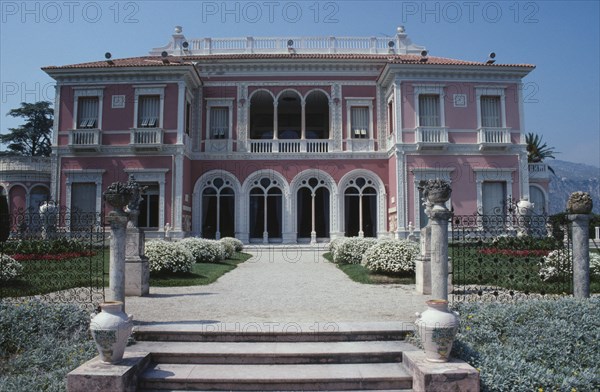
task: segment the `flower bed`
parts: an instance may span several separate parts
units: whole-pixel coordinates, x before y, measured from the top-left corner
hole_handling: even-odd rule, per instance
[[[51,260],[58,261],[81,257],[90,257],[95,255],[97,253],[87,251],[89,252],[68,252],[56,254],[17,254],[10,256],[15,260],[20,261],[43,260]]]
[[[179,243],[166,241],[148,241],[145,246],[145,253],[149,260],[149,266],[150,272],[190,272],[194,263],[194,258],[191,252],[185,247]]]
[[[539,257],[546,256],[551,252],[548,250],[539,249],[527,250],[501,249],[495,248],[485,248],[478,251],[479,254],[486,255],[499,255],[513,257]]]
[[[415,260],[419,253],[419,249],[416,243],[404,240],[381,240],[366,251],[362,259],[362,264],[371,271],[387,273],[394,273],[411,272],[415,270]]]

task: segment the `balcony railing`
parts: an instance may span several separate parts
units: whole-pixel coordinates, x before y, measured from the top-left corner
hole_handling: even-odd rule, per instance
[[[50,173],[51,169],[51,157],[13,156],[0,157],[0,172],[9,172],[13,171],[22,172],[20,171],[45,172]]]
[[[478,133],[478,144],[480,145],[480,149],[497,148],[505,148],[511,144],[511,137],[510,128],[479,128]]]
[[[76,129],[69,132],[69,138],[68,143],[69,147],[75,150],[86,151],[96,151],[100,148],[101,144],[101,133],[99,129]]]
[[[163,136],[163,130],[160,128],[132,128],[130,135],[130,144],[134,149],[139,150],[159,150],[162,148]]]
[[[443,149],[449,142],[448,137],[448,133],[447,128],[443,127],[417,127],[415,133],[415,142],[419,149]]]
[[[549,179],[550,177],[550,170],[548,169],[548,165],[545,163],[529,163],[528,168],[529,174],[529,178],[532,179]]]
[[[331,140],[316,140],[250,140],[249,142],[250,152],[255,153],[327,153],[331,151]]]

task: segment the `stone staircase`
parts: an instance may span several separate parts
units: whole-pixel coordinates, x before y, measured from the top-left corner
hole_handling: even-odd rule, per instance
[[[215,390],[238,391],[323,391],[364,390],[413,391],[413,378],[402,362],[403,353],[417,349],[403,340],[411,326],[400,323],[328,324],[321,331],[318,324],[308,325],[291,324],[266,327],[257,323],[251,323],[246,325],[234,324],[216,328],[210,325],[166,325],[137,327],[135,334],[136,344],[127,349],[130,354],[137,352],[150,353],[150,363],[138,377],[138,390],[147,392],[154,391],[192,391]]]
[[[446,363],[426,362],[424,353],[405,341],[406,334],[412,330],[412,323],[390,322],[369,323],[280,324],[274,323],[195,323],[161,324],[139,326],[134,329],[135,344],[127,347],[123,360],[115,365],[102,363],[98,357],[87,362],[67,375],[67,392],[109,391],[113,392],[208,391],[341,391],[371,390],[407,392],[479,392],[479,373],[464,361],[453,359]]]

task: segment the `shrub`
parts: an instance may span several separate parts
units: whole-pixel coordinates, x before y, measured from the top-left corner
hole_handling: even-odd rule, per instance
[[[596,252],[591,252],[590,255],[590,273],[591,275],[600,276],[600,253]]]
[[[536,300],[524,301],[514,304],[487,304],[467,303],[458,305],[461,327],[451,355],[466,361],[480,371],[481,392],[544,391],[600,391],[600,352],[596,342],[600,341],[600,298],[578,299],[567,297],[556,300]]]
[[[413,242],[405,240],[383,240],[369,248],[365,253],[362,260],[362,264],[371,271],[389,273],[397,273],[414,271],[415,267],[415,260],[419,253],[419,246]]]
[[[34,239],[26,240],[9,240],[4,244],[3,253],[14,255],[17,254],[42,254],[40,255],[76,252],[84,252],[88,250],[85,243],[77,240],[63,237],[52,240],[38,240]]]
[[[7,282],[15,279],[20,276],[23,270],[23,266],[17,261],[7,255],[2,254],[0,257],[0,282]]]
[[[149,260],[149,268],[151,272],[190,272],[194,263],[194,258],[191,252],[184,246],[178,242],[162,241],[148,241],[145,246],[145,253]]]
[[[543,281],[562,281],[570,278],[571,259],[567,249],[562,248],[552,251],[539,262],[540,269],[538,274]]]
[[[225,237],[220,240],[222,242],[226,242],[232,244],[235,250],[235,252],[240,252],[242,251],[244,247],[243,243],[239,239],[231,237]]]
[[[551,250],[556,249],[562,246],[562,242],[559,241],[552,237],[545,237],[541,238],[532,236],[498,236],[493,239],[492,243],[494,247],[498,249],[521,250]]]
[[[178,242],[180,244],[190,251],[195,262],[200,263],[217,263],[225,258],[224,249],[217,241],[193,237],[189,237]]]
[[[225,241],[219,240],[218,242],[221,247],[222,247],[224,255],[223,259],[227,259],[232,258],[235,253],[235,245],[229,241]]]
[[[335,263],[356,264],[360,264],[364,254],[369,248],[377,243],[377,240],[373,238],[366,238],[352,237],[346,239],[340,243],[333,255],[333,260]]]
[[[348,238],[342,237],[341,238],[337,238],[331,241],[330,242],[327,247],[327,249],[332,255],[333,256],[337,250],[337,248]]]
[[[0,370],[0,391],[66,391],[66,374],[97,354],[94,342],[89,338],[88,329],[90,320],[88,312],[74,305],[54,304],[50,305],[35,301],[29,301],[17,304],[0,302]]]

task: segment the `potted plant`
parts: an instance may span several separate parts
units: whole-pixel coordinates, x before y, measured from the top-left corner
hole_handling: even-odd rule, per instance
[[[442,204],[449,200],[452,190],[449,183],[444,180],[435,178],[425,181],[421,181],[419,188],[423,193],[424,197],[431,203],[436,204]]]
[[[587,214],[591,213],[593,206],[593,202],[591,197],[588,192],[575,192],[570,195],[567,204],[567,212],[571,214]]]
[[[115,209],[115,210],[120,211],[128,204],[131,198],[131,189],[126,184],[119,182],[114,182],[107,188],[103,195],[105,201]]]

